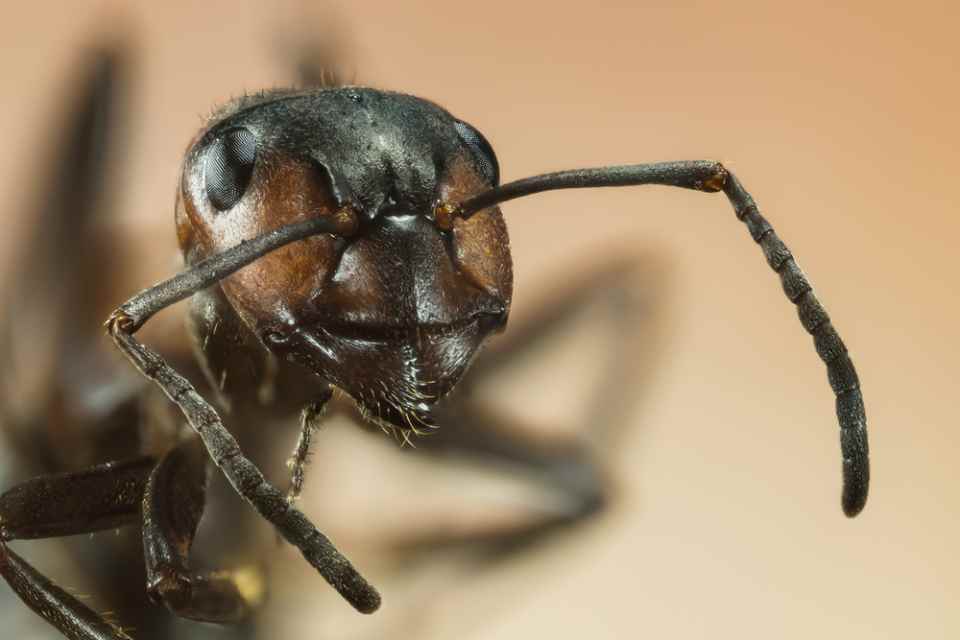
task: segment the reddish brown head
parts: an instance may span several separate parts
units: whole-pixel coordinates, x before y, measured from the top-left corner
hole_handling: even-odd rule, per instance
[[[312,237],[278,249],[223,280],[219,285],[235,316],[273,353],[302,364],[351,395],[368,415],[404,429],[430,425],[430,406],[454,387],[486,336],[505,325],[512,294],[512,270],[507,232],[499,210],[494,206],[466,219],[434,215],[438,203],[459,202],[498,183],[497,160],[485,139],[475,130],[432,103],[407,95],[351,87],[296,93],[275,93],[235,101],[194,141],[185,159],[176,213],[179,243],[190,264],[283,225],[320,216],[339,216],[344,234]]]

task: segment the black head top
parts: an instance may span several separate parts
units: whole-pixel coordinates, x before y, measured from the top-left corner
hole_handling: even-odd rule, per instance
[[[385,211],[407,210],[429,212],[437,197],[437,187],[450,165],[467,157],[486,186],[495,186],[499,181],[499,166],[491,146],[479,131],[431,102],[409,95],[357,87],[343,87],[302,92],[276,91],[238,99],[215,113],[213,122],[190,150],[193,159],[207,152],[209,146],[240,131],[252,136],[257,147],[307,160],[322,168],[331,182],[332,194],[340,203],[348,202],[369,219]]]

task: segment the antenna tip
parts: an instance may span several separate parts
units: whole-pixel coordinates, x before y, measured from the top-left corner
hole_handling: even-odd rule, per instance
[[[862,473],[858,473],[849,481],[845,482],[842,498],[842,507],[844,512],[847,517],[852,518],[859,514],[865,506],[867,500],[868,490],[868,471],[861,469]]]

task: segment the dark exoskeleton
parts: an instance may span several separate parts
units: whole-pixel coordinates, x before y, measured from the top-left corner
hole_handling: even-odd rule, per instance
[[[20,598],[68,637],[86,640],[129,637],[120,627],[41,575],[7,546],[11,540],[71,535],[136,524],[142,529],[144,577],[150,597],[181,617],[227,624],[245,619],[260,597],[259,589],[243,571],[200,571],[190,568],[189,551],[204,508],[209,463],[360,612],[376,611],[381,596],[296,506],[313,430],[335,388],[352,398],[364,418],[407,439],[424,433],[426,449],[462,446],[548,468],[577,455],[534,456],[509,440],[469,432],[477,420],[445,425],[443,403],[471,365],[487,337],[505,328],[512,297],[512,266],[506,227],[497,203],[551,189],[656,184],[725,194],[776,272],[826,365],[837,400],[844,468],[843,510],[852,517],[864,507],[869,477],[865,418],[857,375],[841,341],[796,263],[736,178],[717,162],[693,161],[575,170],[534,177],[500,186],[498,162],[488,141],[474,128],[430,102],[412,96],[359,87],[341,86],[267,92],[237,99],[214,114],[188,147],[177,192],[175,230],[188,270],[137,295],[112,313],[106,327],[116,346],[183,414],[164,437],[137,437],[129,421],[141,419],[142,403],[114,401],[100,416],[116,425],[116,452],[102,446],[93,450],[116,461],[65,472],[54,462],[38,466],[45,474],[12,488],[0,498],[0,572]],[[276,488],[247,456],[220,418],[246,425],[301,413],[302,430],[287,492]],[[203,392],[134,335],[157,311],[189,296],[188,323]],[[595,489],[584,492],[577,518],[591,513],[599,499]],[[95,116],[77,129],[96,131]],[[82,251],[66,242],[60,251]]]

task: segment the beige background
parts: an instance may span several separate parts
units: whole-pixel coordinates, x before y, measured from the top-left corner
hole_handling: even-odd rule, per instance
[[[267,615],[289,612],[291,627],[339,637],[611,638],[638,637],[701,638],[953,638],[960,634],[960,579],[957,409],[958,315],[956,244],[960,229],[955,202],[958,137],[956,3],[655,3],[482,2],[460,7],[452,3],[344,3],[324,8],[233,0],[154,9],[155,3],[6,3],[0,28],[4,149],[0,162],[4,225],[0,246],[5,263],[24,223],[16,208],[20,188],[36,165],[36,147],[78,53],[98,33],[118,24],[138,44],[137,113],[121,198],[123,224],[146,258],[128,277],[135,287],[173,272],[172,190],[182,149],[211,105],[241,91],[290,82],[282,63],[280,34],[294,31],[341,41],[358,82],[427,96],[481,128],[497,148],[505,179],[571,166],[706,157],[728,161],[799,258],[853,353],[866,393],[874,474],[870,501],[861,517],[849,522],[839,510],[840,465],[832,398],[821,364],[756,247],[722,198],[655,189],[553,194],[506,205],[517,272],[516,315],[530,313],[534,293],[614,252],[647,260],[654,251],[667,275],[664,336],[655,370],[611,468],[618,490],[610,511],[597,523],[526,558],[470,579],[456,572],[408,585],[394,578],[391,590],[415,592],[372,618],[343,615],[331,590],[294,565],[305,593],[274,605]],[[528,395],[523,411],[546,416],[547,393]],[[321,501],[325,474],[314,475],[307,496]]]

